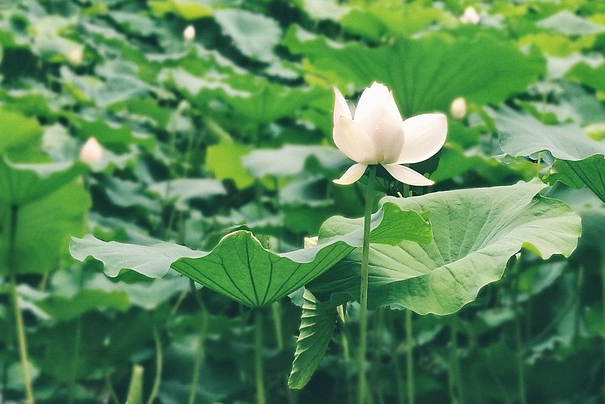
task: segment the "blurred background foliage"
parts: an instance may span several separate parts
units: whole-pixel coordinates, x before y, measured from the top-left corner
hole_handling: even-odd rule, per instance
[[[321,223],[332,215],[361,216],[361,186],[337,187],[331,183],[349,163],[331,144],[333,85],[352,100],[373,80],[389,85],[404,116],[440,110],[449,114],[449,140],[439,155],[415,167],[438,182],[431,191],[502,185],[539,177],[553,185],[542,193],[566,200],[583,219],[583,236],[572,258],[541,260],[525,250],[511,262],[503,280],[482,289],[476,301],[450,316],[418,316],[379,307],[371,316],[371,387],[374,403],[410,403],[409,386],[417,403],[596,403],[604,400],[604,264],[605,196],[602,138],[605,134],[605,3],[589,0],[539,1],[389,0],[367,1],[301,0],[25,0],[0,2],[0,331],[0,402],[19,402],[24,396],[13,314],[9,303],[13,273],[26,327],[35,395],[39,403],[123,403],[199,403],[254,403],[254,329],[262,326],[268,403],[353,403],[355,372],[347,339],[355,339],[355,305],[331,344],[317,374],[302,391],[289,391],[286,386],[298,330],[301,295],[272,306],[260,324],[238,305],[206,290],[196,291],[180,276],[151,280],[129,271],[108,279],[98,262],[77,263],[68,255],[68,238],[91,232],[100,239],[149,244],[161,239],[208,251],[229,231],[247,227],[277,251],[301,247],[303,237],[316,235]],[[103,146],[103,158],[88,168],[77,160],[83,143],[92,136]],[[378,193],[394,196],[405,189],[383,176]],[[143,384],[142,399],[129,390],[133,364]],[[11,248],[11,211],[18,208],[17,241]],[[187,26],[195,27],[195,37],[184,38]]]

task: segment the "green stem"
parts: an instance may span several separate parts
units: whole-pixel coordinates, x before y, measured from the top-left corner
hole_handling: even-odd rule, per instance
[[[155,371],[153,386],[148,399],[147,404],[152,404],[159,391],[159,386],[160,388],[162,374],[163,364],[163,360],[161,339],[156,325],[154,323],[153,328],[153,334],[155,345],[156,356]]]
[[[519,256],[513,265],[514,274],[515,276],[513,288],[513,312],[515,313],[514,320],[514,330],[515,342],[517,350],[517,368],[518,384],[520,403],[523,404],[527,404],[524,363],[523,364],[524,349],[523,345],[521,325],[519,317],[520,314],[518,298],[519,290],[519,283],[520,271],[519,271],[521,260]]]
[[[605,254],[601,254],[601,262],[602,282],[602,291],[603,299],[604,327],[605,325]],[[605,329],[603,332],[604,340],[604,345],[605,343]],[[605,350],[604,348],[604,352],[605,354]]]
[[[405,312],[405,317],[406,341],[407,349],[406,360],[407,382],[408,404],[414,404],[415,402],[414,368],[413,357],[413,340],[412,317],[412,311],[408,309]]]
[[[188,400],[188,404],[194,404],[195,402],[201,369],[201,367],[205,354],[205,346],[204,344],[207,332],[208,324],[208,313],[204,303],[195,287],[195,283],[191,279],[190,284],[192,293],[200,309],[201,315],[201,323],[194,359],[194,364],[189,396]]]
[[[271,304],[272,314],[277,344],[277,350],[282,351],[284,347],[284,341],[282,327],[283,329],[281,314],[280,302],[278,301]]]
[[[255,343],[254,359],[255,365],[255,374],[256,396],[256,404],[266,404],[266,399],[264,383],[263,354],[263,314],[261,309],[255,309],[255,327],[254,331]]]
[[[13,308],[18,342],[21,366],[27,404],[35,404],[31,376],[29,372],[28,363],[29,363],[28,356],[27,343],[22,313],[19,304],[19,298],[17,288],[17,281],[16,276],[17,268],[16,245],[17,223],[19,207],[16,205],[12,205],[11,208],[8,256],[8,266],[10,289],[11,300]]]
[[[341,305],[337,307],[338,316],[340,321],[341,334],[340,332],[341,345],[343,352],[343,358],[345,370],[349,368],[350,360],[349,338],[346,326],[347,321],[345,311],[345,307]],[[353,392],[351,384],[351,379],[346,375],[346,371],[343,374],[345,378],[346,387],[347,403],[352,404],[353,402]]]
[[[374,186],[376,175],[376,166],[372,164],[369,168],[369,177],[366,191],[363,234],[360,292],[360,312],[359,316],[360,328],[360,337],[358,354],[357,358],[358,376],[358,404],[365,404],[367,399],[367,380],[365,370],[365,360],[367,348],[367,328],[368,306],[369,270],[369,253],[371,216],[373,204],[373,198]]]
[[[465,404],[464,388],[461,376],[460,363],[458,352],[458,328],[460,320],[458,316],[454,315],[452,319],[450,339],[450,361],[449,384],[450,398],[454,404]]]

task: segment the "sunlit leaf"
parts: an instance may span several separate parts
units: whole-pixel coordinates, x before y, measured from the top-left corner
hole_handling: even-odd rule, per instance
[[[421,314],[432,313],[443,315],[453,313],[475,299],[481,287],[501,279],[509,259],[524,247],[546,259],[555,253],[569,256],[575,248],[580,232],[580,218],[563,202],[537,195],[546,185],[537,182],[521,183],[511,186],[442,192],[409,198],[384,198],[383,203],[396,203],[400,208],[431,212],[431,224],[435,239],[429,244],[422,245],[405,241],[396,246],[373,246],[370,255],[370,280],[369,301],[371,306],[407,307]],[[322,301],[329,296],[334,304],[357,298],[359,291],[359,270],[360,254],[356,252],[308,287]],[[341,233],[342,221],[333,221],[328,234]]]

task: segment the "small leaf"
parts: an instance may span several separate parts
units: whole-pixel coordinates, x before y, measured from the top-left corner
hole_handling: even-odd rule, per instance
[[[586,185],[591,190],[605,203],[605,160],[604,156],[599,154],[579,161],[563,161],[565,160],[556,161],[553,167],[555,173],[549,177],[549,181],[552,183],[558,180],[573,188],[580,188]]]
[[[297,339],[296,349],[291,371],[288,380],[288,387],[292,389],[300,389],[304,387],[322,361],[328,345],[333,335],[334,331],[337,312],[333,307],[320,305],[316,298],[310,291],[305,289],[303,296],[304,301],[302,308],[301,321],[299,329],[299,335]]]

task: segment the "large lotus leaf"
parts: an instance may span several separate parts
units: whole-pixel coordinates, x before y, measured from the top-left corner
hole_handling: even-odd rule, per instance
[[[18,207],[17,211],[16,246],[16,257],[17,273],[44,273],[55,269],[59,260],[64,256],[67,250],[67,244],[70,236],[83,234],[85,217],[90,205],[90,199],[88,194],[80,184],[72,183],[63,186],[56,190]],[[0,258],[7,257],[9,245],[11,217],[13,210],[10,205],[0,200]],[[6,269],[3,258],[0,264],[0,274],[5,273]],[[39,192],[44,193],[42,184]]]
[[[27,164],[13,164],[9,162],[4,158],[0,158],[0,204],[22,206],[48,195],[70,182],[78,176],[86,172],[86,166],[81,162],[69,163]]]
[[[557,159],[576,161],[597,154],[605,154],[605,144],[591,140],[577,124],[546,125],[527,113],[518,112],[510,108],[505,107],[495,112],[495,120],[499,135],[500,144],[502,151],[513,156],[528,156],[541,151],[548,151]]]
[[[243,157],[242,163],[249,171],[253,175],[259,179],[267,175],[278,177],[295,175],[303,171],[306,162],[312,156],[316,158],[320,164],[324,167],[337,169],[347,163],[347,160],[341,152],[332,147],[320,146],[288,145],[278,149],[259,149],[255,150]]]
[[[323,359],[329,343],[334,332],[337,311],[332,307],[320,304],[312,293],[305,289],[303,296],[304,301],[302,308],[301,320],[294,359],[290,375],[288,379],[288,387],[295,389],[300,389],[305,386]]]
[[[214,18],[221,27],[224,34],[230,37],[238,48],[243,54],[259,61],[268,62],[274,59],[273,49],[279,42],[282,32],[278,22],[264,15],[250,12],[245,10],[231,9],[221,9],[215,11]]]
[[[509,258],[525,247],[546,259],[555,253],[569,256],[575,248],[581,230],[580,219],[569,206],[560,201],[542,197],[537,194],[546,186],[540,182],[520,183],[510,186],[450,191],[403,199],[388,197],[383,199],[382,203],[395,203],[403,209],[430,211],[434,239],[430,244],[422,245],[405,241],[396,246],[373,246],[370,255],[370,279],[369,302],[372,307],[382,306],[405,307],[422,314],[431,313],[442,315],[453,313],[475,298],[482,287],[501,278]],[[340,263],[331,271],[308,286],[318,298],[325,300],[330,296],[335,305],[358,297],[360,255],[356,252]],[[332,222],[331,228],[325,229],[327,237],[346,232],[355,223],[342,220]]]
[[[527,85],[535,81],[545,70],[544,62],[540,56],[523,54],[513,45],[487,37],[478,37],[473,39],[459,38],[455,40],[428,37],[413,39],[401,37],[386,45],[372,48],[355,43],[351,43],[344,46],[330,45],[325,38],[306,35],[300,30],[291,29],[284,43],[292,52],[306,56],[313,66],[313,74],[320,75],[343,90],[352,84],[360,88],[369,85],[374,81],[382,82],[391,88],[402,113],[406,116],[437,110],[446,111],[454,98],[461,96],[472,102],[483,103],[499,103],[515,93],[524,91]]]
[[[122,269],[130,269],[152,278],[162,277],[168,273],[171,264],[180,257],[200,257],[206,255],[206,252],[192,250],[186,247],[171,243],[163,242],[148,246],[110,241],[106,242],[97,239],[90,234],[80,239],[72,238],[70,245],[70,252],[73,257],[81,261],[90,256],[104,263],[105,268],[104,272],[111,277],[117,276]]]
[[[500,144],[503,151],[508,154],[515,156],[528,156],[541,151],[549,151],[557,160],[553,167],[555,173],[548,179],[552,183],[560,181],[572,187],[579,188],[586,184],[601,200],[605,201],[605,145],[589,138],[580,127],[574,124],[567,124],[554,126],[543,124],[531,116],[523,113],[516,112],[508,107],[496,112],[496,124],[500,133]]]
[[[194,251],[176,244],[164,243],[153,246],[142,246],[113,242],[106,243],[88,235],[82,239],[72,239],[70,251],[76,259],[82,260],[91,255],[105,264],[107,275],[116,276],[122,268],[131,269],[150,277],[164,276],[171,268],[193,280],[215,291],[251,307],[259,307],[275,301],[296,290],[321,274],[362,244],[362,229],[357,225],[348,232],[315,247],[279,254],[267,250],[253,234],[247,231],[236,231],[225,236],[211,252]],[[404,239],[427,242],[431,239],[430,224],[419,214],[412,211],[402,211],[393,204],[385,204],[383,208],[372,217],[372,236],[377,242],[395,244]],[[407,228],[416,228],[417,232],[401,232]]]

